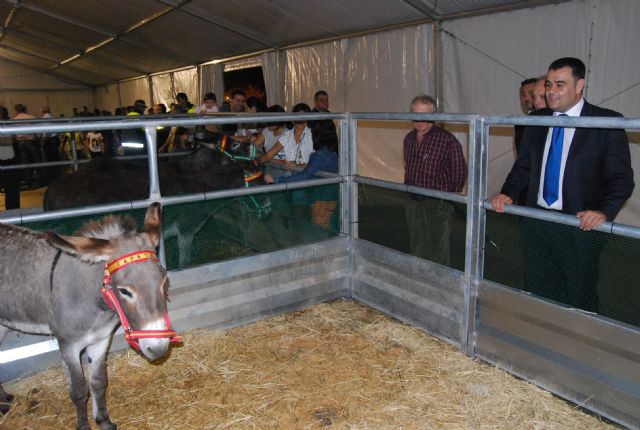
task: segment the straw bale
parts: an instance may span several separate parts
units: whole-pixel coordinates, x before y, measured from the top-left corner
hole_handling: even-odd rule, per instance
[[[112,417],[122,429],[525,429],[612,429],[617,427],[499,369],[469,358],[450,345],[367,307],[351,301],[334,301],[225,331],[198,330],[185,333],[184,347],[175,349],[162,363],[149,363],[131,350],[110,357],[108,401]],[[75,425],[75,412],[68,395],[63,371],[59,367],[25,378],[7,387],[18,399],[8,414],[0,419],[1,429],[68,429]]]

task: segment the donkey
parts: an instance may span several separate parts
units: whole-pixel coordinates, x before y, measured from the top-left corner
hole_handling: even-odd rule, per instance
[[[167,353],[170,342],[179,341],[171,327],[166,308],[168,283],[165,270],[158,263],[155,251],[160,239],[160,204],[154,203],[147,209],[143,231],[136,233],[134,221],[128,217],[107,216],[101,220],[88,223],[73,236],[63,236],[50,232],[42,233],[15,226],[0,224],[0,338],[0,343],[9,329],[35,334],[56,336],[69,383],[71,398],[76,408],[78,429],[90,429],[87,413],[87,402],[90,390],[95,421],[102,430],[118,428],[110,419],[106,403],[107,374],[106,359],[113,334],[117,326],[122,323],[128,342],[150,360],[157,360]],[[0,402],[5,404],[0,412],[6,413],[13,398],[0,385]],[[89,391],[86,383],[81,364],[81,355],[86,352],[89,371]]]

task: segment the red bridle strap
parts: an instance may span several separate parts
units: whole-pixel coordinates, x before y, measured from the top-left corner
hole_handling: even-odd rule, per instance
[[[135,349],[140,351],[138,340],[146,338],[169,338],[170,343],[179,343],[183,341],[172,328],[167,310],[164,315],[165,325],[165,330],[133,330],[126,317],[111,285],[111,278],[112,274],[130,264],[151,260],[158,262],[158,258],[153,250],[142,250],[118,258],[110,262],[106,263],[102,291],[104,297],[109,307],[118,315],[125,334],[125,338],[130,345]]]

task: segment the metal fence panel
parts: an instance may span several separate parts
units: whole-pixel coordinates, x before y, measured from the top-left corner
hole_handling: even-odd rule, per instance
[[[478,357],[563,397],[571,400],[577,404],[630,427],[640,427],[640,333],[616,323],[547,302],[484,280],[479,291],[476,353]]]

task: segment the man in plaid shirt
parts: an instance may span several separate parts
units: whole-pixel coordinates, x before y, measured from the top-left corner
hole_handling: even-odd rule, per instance
[[[460,142],[449,132],[428,121],[414,121],[414,129],[405,136],[404,143],[405,184],[449,192],[461,192],[467,176],[467,167]],[[411,251],[413,255],[445,265],[450,265],[449,237],[450,233],[450,218],[454,208],[449,201],[413,194],[409,194],[410,199],[406,208],[407,221]],[[411,101],[411,112],[432,113],[437,102],[431,97],[426,95],[418,95]]]

